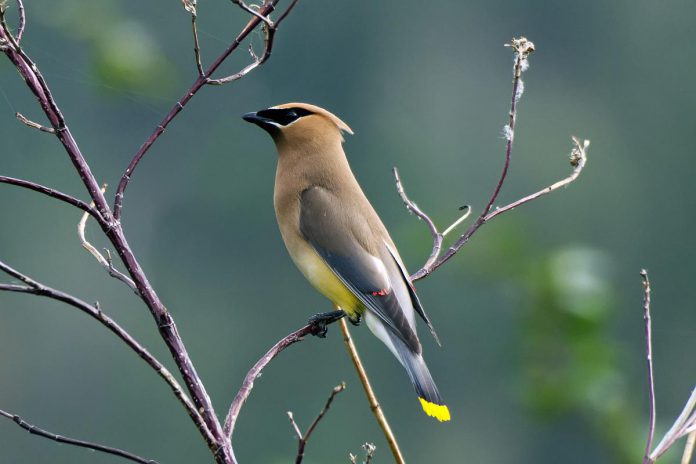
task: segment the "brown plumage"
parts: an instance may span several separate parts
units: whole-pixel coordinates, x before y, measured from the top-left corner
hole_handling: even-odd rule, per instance
[[[351,170],[342,147],[342,131],[352,134],[352,130],[336,116],[317,106],[301,103],[290,103],[244,115],[244,119],[260,126],[272,136],[279,154],[274,195],[274,205],[282,237],[294,262],[312,285],[344,311],[352,321],[357,322],[363,316],[372,332],[385,343],[405,368],[419,396],[425,412],[441,420],[449,420],[450,415],[422,358],[422,348],[416,332],[415,312],[419,314],[434,334],[432,326],[417,297],[392,239],[360,187]]]

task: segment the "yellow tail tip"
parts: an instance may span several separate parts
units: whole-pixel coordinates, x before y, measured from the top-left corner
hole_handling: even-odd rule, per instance
[[[439,405],[428,401],[424,399],[419,397],[420,402],[423,409],[426,414],[437,419],[441,422],[450,421],[451,418],[449,408],[445,405]]]

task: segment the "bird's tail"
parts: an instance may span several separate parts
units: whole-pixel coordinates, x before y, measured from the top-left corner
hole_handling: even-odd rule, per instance
[[[418,395],[422,407],[426,414],[437,419],[441,422],[451,420],[450,412],[439,392],[437,387],[423,358],[422,354],[413,352],[402,341],[396,337],[392,336],[392,342],[398,355],[400,361],[406,370],[411,381]]]

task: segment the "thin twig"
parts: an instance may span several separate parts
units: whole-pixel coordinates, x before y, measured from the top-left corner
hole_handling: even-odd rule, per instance
[[[248,48],[248,50],[253,60],[253,62],[249,64],[236,73],[222,78],[212,79],[207,79],[206,84],[211,85],[223,85],[241,79],[255,69],[263,64],[271,55],[266,53],[266,47],[261,57],[258,57],[253,50],[251,44]]]
[[[60,140],[82,180],[90,195],[95,202],[96,207],[106,222],[110,222],[111,214],[106,200],[99,190],[99,185],[94,177],[66,123],[64,116],[58,107],[44,78],[36,65],[25,52],[21,49],[8,29],[3,12],[0,10],[0,42],[5,41],[8,45],[3,51],[14,65],[31,91],[35,95],[55,132],[56,137]]]
[[[45,430],[28,423],[19,416],[0,410],[0,416],[4,417],[11,420],[20,427],[32,434],[40,436],[57,442],[79,447],[85,448],[121,457],[128,460],[142,464],[157,464],[157,461],[140,457],[132,453],[116,448],[82,440],[65,437]]]
[[[668,431],[649,456],[650,460],[649,462],[653,463],[668,450],[669,450],[674,443],[683,436],[687,435],[696,430],[696,387],[694,387],[691,394],[684,407],[672,426]]]
[[[18,28],[16,34],[16,40],[18,44],[21,42],[22,36],[25,28],[26,22],[25,10],[23,0],[17,0],[17,3],[19,19]]]
[[[201,58],[201,54],[198,35],[197,30],[197,17],[195,14],[191,16],[192,20],[192,30],[194,41],[194,53],[196,64],[197,70],[200,77],[205,77],[204,71]]]
[[[298,425],[294,419],[293,413],[290,411],[287,412],[290,422],[294,430],[298,440],[298,450],[295,462],[295,464],[301,464],[303,460],[306,445],[311,437],[312,434],[321,420],[328,411],[336,395],[345,390],[346,384],[343,382],[335,387],[334,387],[323,408],[304,434],[302,434]]]
[[[505,127],[506,144],[505,159],[502,171],[494,190],[485,206],[477,219],[461,237],[447,251],[444,256],[440,257],[442,237],[433,234],[434,245],[433,250],[425,265],[410,277],[414,281],[424,278],[451,258],[488,219],[487,218],[504,184],[510,164],[514,137],[514,132],[517,119],[517,105],[522,94],[523,85],[521,75],[528,67],[528,57],[535,49],[533,43],[522,36],[520,39],[515,38],[507,45],[514,49],[515,57],[513,72],[513,77],[512,93],[508,124]],[[426,215],[421,212],[420,218]]]
[[[279,24],[283,22],[285,19],[295,7],[297,4],[299,0],[292,0],[290,4],[283,13],[281,13],[275,23],[276,28],[278,28]]]
[[[319,327],[314,324],[310,323],[289,334],[274,345],[250,370],[245,377],[241,387],[230,406],[223,428],[224,436],[232,441],[232,436],[237,419],[243,405],[248,398],[254,385],[255,380],[260,376],[263,369],[279,354],[289,346],[300,341],[308,335],[319,333]]]
[[[363,461],[363,464],[370,464],[374,455],[376,450],[376,446],[371,443],[366,443],[361,446],[365,452],[365,461]],[[359,464],[357,460],[357,456],[356,456],[349,452],[349,457],[351,464]]]
[[[652,343],[651,320],[650,310],[651,298],[651,289],[649,277],[646,269],[640,271],[644,291],[643,314],[644,321],[648,383],[649,407],[649,429],[643,461],[644,464],[650,463],[649,455],[652,449],[656,423],[656,411],[654,381],[654,375],[652,353]]]
[[[573,168],[573,172],[567,177],[545,188],[500,208],[497,208],[486,216],[484,223],[501,214],[507,212],[536,199],[540,197],[548,194],[562,187],[566,186],[577,179],[585,167],[587,160],[586,151],[590,144],[589,140],[581,140],[572,136],[573,145],[570,156],[570,163]]]
[[[366,453],[366,457],[365,464],[370,464],[374,455],[376,450],[376,446],[370,443],[366,443],[362,446]]]
[[[408,209],[426,222],[433,238],[433,250],[423,266],[411,276],[411,280],[415,281],[426,277],[448,260],[461,249],[481,226],[498,216],[568,185],[577,179],[585,167],[587,160],[587,150],[590,144],[590,140],[581,140],[572,136],[573,145],[570,156],[570,163],[573,168],[572,173],[565,178],[547,187],[506,205],[495,209],[478,218],[476,222],[450,247],[445,255],[441,256],[442,239],[445,233],[440,234],[431,219],[406,197],[399,179],[397,178],[397,189]],[[444,231],[449,232],[461,222],[466,216],[462,216]]]
[[[302,439],[302,433],[299,427],[299,426],[294,419],[294,414],[290,411],[288,411],[287,414],[292,427],[295,434],[299,441],[300,440]]]
[[[687,441],[685,447],[680,464],[690,464],[694,448],[696,444],[696,429],[695,431],[690,432],[687,438]]]
[[[423,266],[423,268],[429,268],[439,255],[441,251],[443,236],[439,231],[433,220],[425,213],[413,202],[407,196],[403,187],[397,168],[393,167],[392,171],[395,177],[397,193],[398,193],[407,209],[425,222],[433,238],[433,244],[432,251],[430,255]]]
[[[242,0],[230,0],[241,8],[248,13],[258,18],[265,23],[268,27],[273,28],[274,26],[273,22],[271,21],[269,17],[265,15],[261,15],[258,11],[249,6]]]
[[[197,0],[183,0],[184,8],[189,12],[191,16],[192,28],[192,32],[194,43],[194,55],[197,69],[199,77],[204,77],[204,71],[201,59],[201,52],[199,43],[199,39],[197,29]]]
[[[85,212],[78,224],[77,229],[78,236],[81,244],[97,261],[100,264],[104,267],[111,276],[121,281],[130,287],[137,296],[139,293],[134,281],[114,267],[110,252],[107,249],[107,257],[105,258],[91,243],[87,241],[85,234],[85,230],[89,214]],[[106,184],[104,184],[102,188],[103,193],[106,189]]]
[[[656,423],[656,412],[652,347],[652,334],[650,309],[651,301],[651,286],[647,271],[643,268],[640,273],[644,290],[643,313],[645,329],[647,367],[648,373],[648,388],[650,408],[649,415],[649,428],[645,452],[643,459],[643,464],[652,464],[674,445],[677,440],[685,436],[689,436],[682,458],[682,464],[687,464],[690,459],[694,444],[692,435],[696,432],[696,386],[693,390],[686,404],[673,424],[653,451],[652,447]]]
[[[425,222],[433,238],[433,247],[430,255],[422,267],[427,268],[436,260],[440,253],[444,237],[457,227],[470,215],[471,211],[469,206],[463,206],[459,209],[465,211],[462,215],[447,228],[444,232],[440,233],[433,220],[416,205],[406,194],[397,168],[393,166],[392,171],[395,178],[397,192],[408,210]]]
[[[349,331],[345,318],[339,321],[345,345],[350,355],[368,399],[371,409],[389,445],[395,460],[396,464],[404,464],[405,462],[397,441],[383,412],[372,387]]]
[[[63,302],[83,312],[99,322],[118,337],[165,380],[197,426],[204,432],[204,436],[209,443],[214,442],[213,436],[191,400],[173,376],[164,365],[117,323],[107,315],[96,305],[91,305],[71,295],[47,286],[41,283],[0,261],[0,270],[21,281],[26,285],[0,284],[0,291],[6,291],[36,295]]]
[[[30,181],[0,175],[0,183],[3,183],[29,189],[59,200],[81,209],[87,214],[92,216],[101,224],[105,223],[99,212],[91,205],[77,198],[46,186]]]
[[[263,30],[265,34],[264,39],[264,49],[261,56],[257,56],[250,44],[248,50],[253,60],[251,63],[238,72],[223,78],[211,79],[209,78],[206,83],[210,85],[223,85],[240,79],[264,63],[270,58],[272,51],[276,32],[279,26],[296,5],[299,0],[293,0],[283,13],[279,17],[277,21],[273,22],[266,16],[261,16],[260,13],[250,7],[240,0],[232,0],[232,2],[237,4],[241,7],[255,16],[261,18],[264,22]]]
[[[259,17],[254,15],[226,50],[222,52],[203,74],[198,77],[182,98],[177,101],[168,113],[134,155],[122,176],[117,188],[114,201],[114,216],[117,220],[121,217],[124,193],[137,166],[145,155],[171,122],[181,111],[196,93],[205,85],[209,83],[209,78],[241,43],[262,21]],[[265,17],[273,11],[280,0],[269,0],[257,11],[258,15]],[[289,9],[295,5],[296,0],[291,3]],[[279,20],[274,26],[278,26]]]
[[[466,204],[459,209],[465,211],[460,217],[442,232],[442,236],[444,237],[457,228],[462,222],[468,218],[471,212],[471,208]]]
[[[22,0],[17,0],[18,16],[18,27],[12,41],[9,42],[12,46],[18,48],[25,28],[26,20],[24,5]],[[2,23],[2,27],[7,31],[8,35],[12,35],[9,32],[9,28],[6,22],[5,15],[7,8],[7,0],[3,0],[0,4],[0,22]],[[9,41],[3,38],[0,42],[0,44],[4,44]],[[3,52],[5,48],[0,48]]]
[[[55,129],[48,127],[42,125],[30,120],[20,113],[16,111],[15,115],[18,120],[29,127],[51,134],[55,134]]]

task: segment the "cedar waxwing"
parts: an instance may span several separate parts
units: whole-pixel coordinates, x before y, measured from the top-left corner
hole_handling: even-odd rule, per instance
[[[294,262],[310,283],[343,311],[321,315],[334,320],[345,315],[356,325],[364,317],[369,328],[391,351],[407,371],[425,412],[441,421],[450,421],[450,412],[440,395],[422,356],[422,347],[416,332],[415,312],[423,319],[437,339],[394,244],[380,219],[361,189],[350,168],[342,147],[342,131],[353,133],[347,125],[332,113],[313,105],[301,103],[290,103],[243,115],[244,119],[266,130],[273,138],[279,155],[275,182],[274,203],[279,228],[286,246]]]

